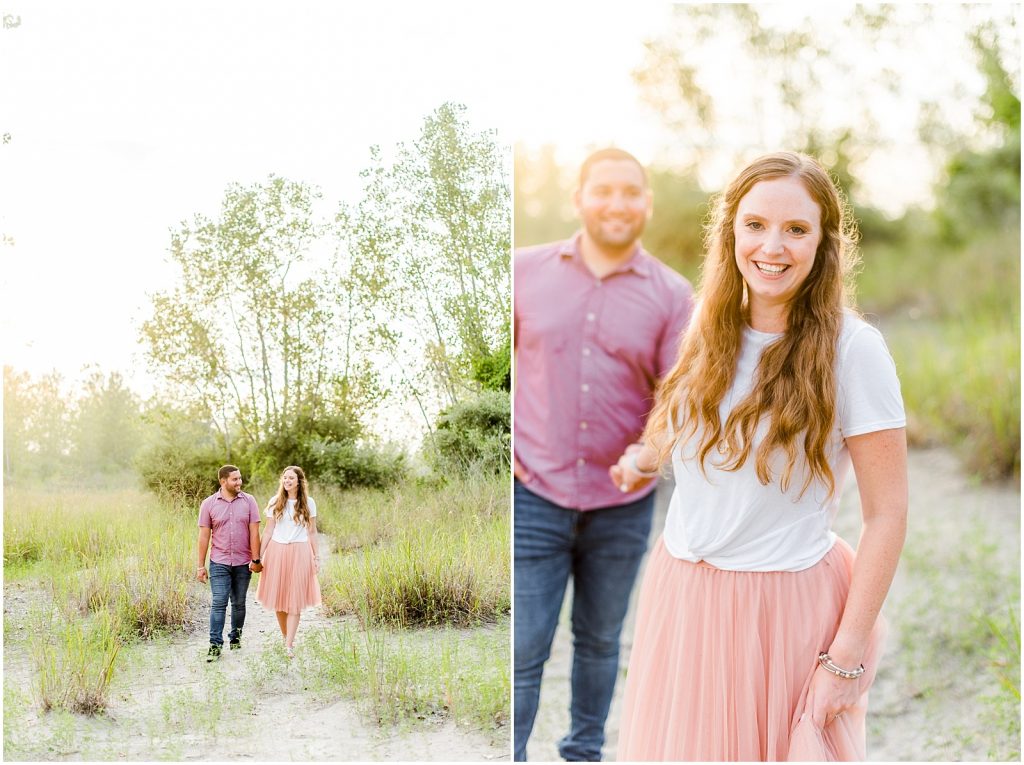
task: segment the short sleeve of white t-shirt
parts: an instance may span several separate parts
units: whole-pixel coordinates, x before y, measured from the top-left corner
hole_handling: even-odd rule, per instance
[[[294,515],[295,500],[288,499],[281,517],[276,523],[272,538],[276,542],[283,544],[308,541],[308,532],[306,526],[296,522]],[[307,497],[307,503],[311,518],[316,517],[317,513],[316,504],[312,497]],[[269,518],[273,518],[273,507],[267,507],[264,514]],[[273,498],[268,504],[272,506]]]
[[[840,348],[837,381],[837,421],[843,438],[905,426],[905,414],[895,364],[879,331],[864,321],[848,321],[849,329]]]

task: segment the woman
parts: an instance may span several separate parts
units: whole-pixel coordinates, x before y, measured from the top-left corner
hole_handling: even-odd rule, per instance
[[[317,575],[319,568],[316,527],[316,503],[308,494],[308,484],[303,470],[296,466],[288,466],[282,473],[278,492],[269,502],[265,510],[268,520],[262,539],[270,538],[270,542],[261,544],[263,569],[257,591],[256,600],[269,610],[275,610],[288,657],[293,657],[293,648],[302,609],[321,604],[321,596]]]
[[[671,458],[676,482],[664,532],[647,562],[627,680],[618,755],[621,760],[847,760],[864,758],[866,694],[876,671],[882,633],[879,611],[893,577],[905,536],[907,500],[905,418],[895,368],[880,334],[847,307],[845,282],[854,259],[854,225],[834,184],[816,159],[781,152],[763,157],[746,167],[719,198],[708,232],[708,249],[698,307],[683,340],[678,363],[661,384],[642,447],[632,447],[611,470],[613,480],[629,491]],[[863,524],[857,555],[829,530],[851,462],[860,492]]]

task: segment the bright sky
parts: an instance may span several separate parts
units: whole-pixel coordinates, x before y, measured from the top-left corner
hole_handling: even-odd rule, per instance
[[[464,103],[475,129],[496,128],[503,143],[556,144],[564,161],[574,164],[592,146],[614,143],[633,150],[643,161],[671,158],[678,143],[640,99],[630,73],[643,59],[643,40],[664,29],[671,9],[667,3],[521,3],[516,5],[473,2],[307,3],[292,8],[246,3],[46,3],[0,0],[0,13],[21,18],[18,28],[0,30],[0,133],[11,133],[11,143],[0,146],[0,231],[15,242],[3,245],[3,361],[36,374],[55,368],[74,378],[85,363],[122,371],[139,390],[149,387],[136,340],[152,292],[173,277],[164,262],[170,226],[198,212],[214,215],[228,182],[254,183],[273,173],[319,185],[330,204],[356,198],[370,145],[415,139],[424,116],[446,100]],[[907,152],[872,169],[881,194],[921,195],[928,182]],[[926,29],[912,53],[949,44],[942,35]],[[713,175],[704,181],[711,187],[723,180]],[[907,119],[893,107],[893,120]]]

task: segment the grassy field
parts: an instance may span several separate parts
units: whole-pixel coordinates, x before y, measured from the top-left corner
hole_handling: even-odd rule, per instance
[[[508,479],[500,478],[437,488],[419,484],[387,492],[334,493],[316,490],[322,532],[332,549],[320,574],[326,612],[300,630],[302,649],[289,670],[318,701],[346,698],[369,720],[390,725],[446,718],[502,737],[509,715],[510,683]],[[170,505],[136,489],[44,491],[9,487],[5,489],[4,534],[5,589],[13,593],[5,612],[5,755],[19,759],[52,756],[31,742],[48,741],[82,715],[102,715],[110,707],[112,688],[129,695],[168,651],[205,649],[208,594],[193,578],[197,508]],[[256,707],[261,684],[273,683],[273,671],[254,666],[251,704]],[[276,640],[259,655],[267,668],[282,664]],[[193,706],[168,696],[166,724]],[[7,720],[33,720],[48,733],[26,731]],[[260,608],[253,603],[255,579],[249,593],[249,611]],[[194,700],[202,710],[210,699]]]
[[[902,247],[865,245],[863,270],[858,280],[859,304],[880,323],[897,366],[908,416],[908,435],[917,445],[946,445],[956,450],[970,473],[983,480],[1010,478],[1020,483],[1020,237],[1016,230],[986,235],[967,246],[914,252]],[[928,246],[923,240],[917,250]]]

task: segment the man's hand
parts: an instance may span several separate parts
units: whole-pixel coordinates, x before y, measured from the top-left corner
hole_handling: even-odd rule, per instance
[[[263,569],[263,563],[254,563],[250,562],[249,567],[250,572],[255,573],[260,573]]]
[[[639,444],[630,444],[616,464],[609,468],[609,475],[612,481],[621,492],[626,493],[634,492],[644,487],[657,477],[645,477],[633,471],[631,454],[641,452],[642,448]]]
[[[205,567],[198,567],[196,577],[198,581],[202,583],[206,583],[208,578],[207,571]]]
[[[523,467],[515,456],[513,454],[513,473],[516,479],[517,479],[524,484],[528,483],[532,477]]]

